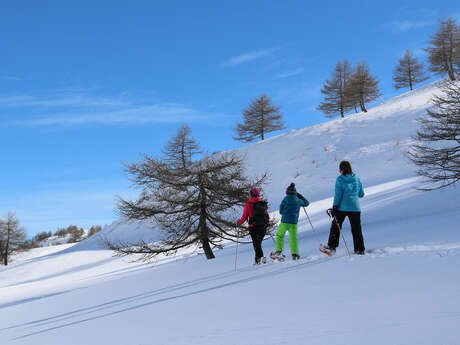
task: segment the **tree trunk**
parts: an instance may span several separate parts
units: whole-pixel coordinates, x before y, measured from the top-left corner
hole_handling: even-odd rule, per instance
[[[360,105],[361,109],[363,112],[367,112],[367,109],[366,109],[364,101],[361,99],[360,100]]]
[[[215,257],[209,242],[209,233],[206,222],[206,192],[202,175],[199,176],[201,202],[200,209],[200,218],[199,223],[200,239],[203,249],[207,259],[214,259]]]
[[[262,113],[261,128],[261,138],[263,142],[264,139],[264,116]]]
[[[451,68],[448,69],[448,74],[451,81],[455,81],[456,80],[455,75]]]
[[[413,88],[412,75],[411,70],[409,65],[409,83],[410,89],[412,92]]]
[[[215,257],[209,243],[209,240],[206,238],[202,238],[201,241],[204,252],[207,259],[214,259]],[[207,234],[207,229],[206,232]]]

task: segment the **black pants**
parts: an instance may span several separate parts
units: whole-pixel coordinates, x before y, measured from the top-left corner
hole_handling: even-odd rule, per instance
[[[362,232],[360,216],[362,214],[359,212],[354,212],[338,211],[336,216],[341,228],[346,216],[348,216],[351,226],[351,231],[353,236],[354,252],[364,252],[365,248],[364,243]],[[339,244],[340,233],[337,225],[335,219],[334,219],[331,226],[329,238],[328,242],[328,246],[335,249]]]
[[[255,253],[255,262],[257,263],[260,258],[264,256],[262,248],[262,242],[265,236],[266,232],[266,227],[264,226],[253,226],[255,227],[250,227],[249,232],[251,236]]]

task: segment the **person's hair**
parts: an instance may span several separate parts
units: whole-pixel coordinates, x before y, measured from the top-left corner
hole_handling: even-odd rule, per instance
[[[352,168],[350,162],[346,161],[341,161],[343,162],[340,162],[339,168],[342,172],[344,175],[348,175],[353,173]]]

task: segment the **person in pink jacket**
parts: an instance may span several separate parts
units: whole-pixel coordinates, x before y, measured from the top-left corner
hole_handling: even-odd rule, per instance
[[[264,256],[262,248],[262,242],[265,236],[267,227],[269,223],[269,218],[267,206],[267,203],[260,198],[260,189],[253,187],[249,194],[250,198],[245,204],[242,217],[238,222],[239,227],[246,221],[248,221],[249,232],[252,239],[255,255],[255,263],[258,264],[266,263],[266,259]]]

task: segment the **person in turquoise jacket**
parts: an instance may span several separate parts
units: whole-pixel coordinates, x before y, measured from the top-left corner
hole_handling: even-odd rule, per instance
[[[295,184],[292,182],[286,191],[286,197],[282,200],[279,211],[282,217],[276,236],[276,252],[274,253],[272,258],[280,260],[284,258],[283,252],[285,235],[288,230],[289,233],[291,255],[293,260],[296,260],[300,258],[299,254],[298,239],[297,232],[298,234],[298,221],[300,209],[301,207],[305,207],[309,205],[309,201],[296,191]]]
[[[361,255],[365,253],[365,249],[361,224],[361,211],[359,199],[365,196],[363,186],[358,176],[353,173],[351,165],[348,161],[342,161],[339,166],[341,175],[337,178],[335,186],[335,191],[332,211],[333,221],[331,226],[328,244],[325,248],[331,254],[335,253],[335,249],[339,244],[340,231],[336,221],[338,222],[341,228],[344,220],[347,216],[350,221],[355,253]]]

